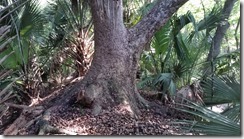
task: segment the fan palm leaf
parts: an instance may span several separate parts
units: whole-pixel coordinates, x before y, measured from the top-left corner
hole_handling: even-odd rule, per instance
[[[137,87],[140,89],[142,89],[146,87],[150,87],[161,92],[162,94],[166,94],[167,91],[172,95],[176,93],[176,86],[174,81],[172,80],[174,79],[173,74],[169,73],[159,73],[161,74],[153,75],[149,76],[143,79],[138,83]]]
[[[204,34],[205,38],[208,38],[210,31],[211,31],[217,27],[220,23],[223,16],[222,13],[222,7],[218,6],[220,5],[215,5],[210,12],[210,13],[207,14],[203,19],[198,22],[194,24],[194,31],[191,32],[188,37],[188,41],[191,41],[194,36],[197,35],[198,37],[199,33],[204,33],[201,31],[207,31]]]
[[[240,92],[241,94],[240,87],[240,83],[233,77],[225,76],[221,76],[223,77],[219,77],[207,78],[204,82],[203,80],[201,85],[203,89],[204,93],[204,101],[207,106],[210,105],[216,105],[226,103],[240,103]]]
[[[8,109],[8,107],[4,106],[3,103],[8,100],[17,96],[15,91],[13,89],[13,85],[23,77],[19,76],[15,73],[18,73],[18,68],[16,71],[16,68],[11,68],[11,66],[7,66],[12,62],[12,63],[16,62],[16,59],[12,59],[15,54],[19,52],[20,51],[14,51],[13,49],[13,45],[14,41],[20,41],[18,38],[19,29],[14,27],[13,24],[14,22],[16,26],[17,18],[16,13],[18,13],[24,5],[28,3],[28,1],[16,1],[12,3],[6,3],[6,0],[5,3],[6,6],[2,9],[0,9],[0,13],[1,17],[0,22],[1,27],[0,30],[0,66],[1,64],[0,73],[0,108],[1,106],[0,113],[0,117],[2,120],[2,117]]]
[[[178,104],[185,107],[184,109],[176,108],[176,109],[193,115],[197,117],[198,117],[198,120],[180,120],[176,122],[173,122],[173,124],[181,124],[186,126],[182,126],[187,132],[200,133],[204,135],[210,135],[221,136],[226,135],[231,136],[235,135],[238,136],[242,133],[241,132],[240,124],[234,120],[233,120],[229,118],[224,115],[214,112],[213,111],[206,108],[201,105],[188,101],[188,104]],[[201,120],[199,120],[199,118],[203,119]]]
[[[195,132],[200,133],[206,135],[234,135],[238,136],[241,134],[240,117],[240,98],[241,94],[240,89],[240,84],[235,78],[227,76],[223,76],[218,78],[217,77],[209,78],[202,83],[201,85],[203,89],[204,93],[203,102],[204,100],[205,105],[200,105],[195,103],[188,100],[186,104],[178,104],[184,108],[176,108],[176,109],[196,116],[196,120],[186,120],[175,122],[177,123],[186,124],[185,129],[191,132]],[[223,104],[227,103],[231,103],[223,112],[219,113],[215,112],[210,109],[205,107]]]
[[[19,18],[18,17],[19,21],[18,29],[20,30],[20,33],[21,37],[31,37],[31,34],[32,36],[34,32],[37,35],[42,35],[44,30],[43,28],[44,26],[47,22],[43,14],[39,5],[39,1],[37,0],[31,0],[27,3],[26,3],[21,12],[18,14]]]
[[[32,36],[35,34],[42,34],[43,28],[42,28],[45,23],[45,20],[38,6],[37,0],[30,0],[26,1],[23,1],[23,2],[19,4],[23,7],[19,7],[19,5],[11,5],[18,7],[18,9],[14,8],[13,9],[13,10],[9,9],[9,11],[13,14],[9,14],[9,20],[11,27],[11,31],[9,35],[9,40],[13,40],[11,41],[12,42],[7,44],[8,48],[2,53],[0,55],[1,58],[7,55],[8,55],[14,51],[14,53],[10,56],[6,60],[3,64],[3,66],[10,69],[13,68],[22,68],[26,73],[26,69],[28,58],[29,45],[31,41],[35,40],[36,39]],[[9,41],[4,41],[6,42],[1,45],[3,45]]]
[[[206,17],[205,15],[205,18],[201,20],[197,23],[196,22],[197,30],[195,31],[201,31],[207,29],[210,31],[215,28],[217,27],[220,22],[222,17],[223,17],[222,12],[222,7],[221,7],[217,5],[215,5],[211,11]]]
[[[169,47],[173,36],[172,36],[173,34],[171,32],[172,29],[171,28],[170,22],[167,22],[165,25],[165,26],[155,33],[154,38],[153,36],[152,44],[151,44],[154,49],[155,49],[155,53],[158,54],[165,54],[163,53],[167,52],[167,48]]]

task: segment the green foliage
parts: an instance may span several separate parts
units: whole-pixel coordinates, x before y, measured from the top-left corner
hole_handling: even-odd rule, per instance
[[[195,24],[195,20],[191,12],[187,12],[187,14],[182,15],[178,17],[175,15],[172,17],[170,21],[166,23],[166,25],[157,32],[155,34],[153,38],[150,46],[151,46],[150,50],[144,52],[141,58],[141,69],[145,71],[144,76],[150,75],[154,75],[168,73],[172,74],[174,78],[172,78],[172,82],[175,82],[176,80],[181,78],[185,76],[187,72],[188,72],[192,71],[190,69],[194,67],[195,62],[197,59],[195,58],[198,53],[189,53],[189,49],[195,49],[195,47],[192,47],[188,48],[191,44],[188,43],[181,32],[182,29],[190,23]],[[147,78],[142,78],[145,79]],[[168,84],[170,83],[165,83]]]
[[[0,90],[0,108],[1,106],[0,114],[1,112],[0,117],[2,117],[8,109],[9,108],[2,104],[10,99],[18,97],[17,92],[12,87],[18,83],[16,82],[21,80],[22,76],[18,74],[19,70],[21,70],[19,64],[18,64],[16,59],[12,58],[17,54],[19,54],[18,47],[14,47],[13,44],[17,41],[19,36],[17,35],[19,31],[20,30],[15,30],[17,20],[14,20],[15,15],[14,17],[15,12],[20,11],[21,8],[25,5],[18,1],[9,4],[7,1],[2,1],[0,4],[4,5],[4,9],[0,9],[0,40]],[[25,4],[28,2],[24,2]]]
[[[43,33],[43,28],[45,23],[47,23],[41,10],[39,6],[39,4],[38,0],[30,0],[29,2],[25,4],[25,5],[18,15],[18,18],[16,19],[17,25],[17,27],[20,31],[20,35],[21,37],[25,37],[30,38],[35,35],[35,36],[40,35]]]
[[[2,66],[9,69],[20,69],[26,72],[27,65],[29,54],[31,41],[35,41],[34,35],[38,35],[42,34],[43,28],[42,28],[45,21],[44,17],[38,7],[38,4],[36,0],[31,0],[24,2],[20,3],[21,7],[18,6],[13,4],[14,8],[10,7],[9,6],[10,13],[13,13],[5,17],[8,19],[7,23],[10,23],[10,29],[11,31],[9,35],[12,42],[10,44],[9,42],[9,47],[3,52],[0,54],[0,58],[5,57],[3,56],[8,55],[13,52],[3,64],[2,62]],[[11,10],[15,10],[15,12],[11,12]],[[14,39],[11,38],[12,37],[14,37]]]
[[[207,106],[216,105],[227,103],[240,103],[240,94],[241,92],[240,87],[240,83],[233,77],[226,77],[222,76],[224,77],[216,77],[208,78],[202,82],[202,86],[204,91],[204,101]]]
[[[240,83],[233,77],[226,76],[218,77],[209,78],[201,83],[204,93],[203,102],[204,100],[205,105],[203,106],[187,100],[188,104],[178,104],[185,108],[175,108],[178,110],[189,113],[197,117],[195,120],[186,120],[175,122],[177,123],[186,124],[185,129],[191,132],[195,132],[200,133],[206,135],[240,135],[241,131],[240,122],[240,115],[241,117],[240,108],[240,95],[241,97]],[[222,104],[226,104],[230,104],[221,113],[217,113],[206,107],[219,105]]]
[[[176,93],[176,88],[175,84],[173,80],[173,74],[169,73],[161,73],[161,74],[150,76],[146,78],[140,82],[138,83],[138,87],[139,89],[143,89],[144,87],[148,86],[156,90],[159,90],[163,93],[161,94],[166,94],[168,90],[171,95],[172,95]]]
[[[148,12],[153,6],[157,1],[158,0],[123,0],[124,10],[123,14],[124,22],[127,27],[131,27],[133,26],[140,21],[141,18],[148,13]]]
[[[196,30],[197,31],[207,30],[209,32],[215,28],[216,28],[219,23],[220,25],[220,22],[223,16],[222,13],[222,8],[220,6],[216,5],[212,8],[212,9],[210,13],[197,23]]]
[[[194,109],[194,111],[185,109],[178,109],[178,110],[186,112],[196,116],[202,119],[203,120],[183,120],[176,122],[172,123],[175,124],[181,124],[183,128],[184,129],[188,132],[199,133],[205,135],[224,136],[240,136],[241,134],[241,128],[239,123],[229,118],[224,115],[214,112],[213,111],[199,105],[192,102],[188,102],[190,103],[187,105],[182,105],[184,106],[191,109]]]
[[[152,40],[149,50],[147,49],[143,54],[141,58],[141,69],[147,73],[142,74],[144,75],[155,74],[167,72],[170,72],[177,75],[174,77],[179,77],[184,82],[180,83],[176,83],[180,86],[188,84],[192,81],[193,78],[198,78],[202,76],[200,72],[205,61],[206,54],[209,50],[210,45],[212,40],[211,38],[214,31],[219,24],[221,24],[222,10],[221,5],[215,5],[210,11],[205,13],[204,17],[197,22],[193,14],[189,11],[185,14],[179,16],[178,17],[176,13],[165,26],[156,33]],[[219,73],[226,71],[230,71],[230,69],[225,68],[225,70],[218,68]],[[236,65],[239,61],[235,60]],[[181,67],[181,72],[179,67]],[[173,70],[178,69],[175,71]]]
[[[203,102],[204,100],[205,105],[199,105],[187,100],[188,104],[178,104],[184,107],[182,108],[175,108],[177,109],[191,114],[195,116],[195,120],[181,121],[177,122],[185,125],[186,131],[208,135],[240,135],[240,71],[240,49],[229,51],[223,53],[224,47],[221,53],[213,63],[206,62],[206,55],[209,51],[213,36],[218,25],[221,24],[222,13],[222,6],[215,5],[209,12],[206,12],[203,18],[197,21],[191,11],[179,16],[176,14],[172,17],[168,23],[155,34],[150,44],[150,48],[146,48],[141,57],[140,65],[140,69],[142,72],[142,76],[138,84],[139,89],[149,87],[152,89],[161,91],[163,94],[171,91],[171,95],[175,93],[177,88],[190,84],[198,79],[202,80],[204,73],[202,69],[209,68],[209,69],[214,68],[214,78],[208,78],[202,81],[201,84],[204,91]],[[223,105],[228,105],[222,113],[217,113],[206,108],[212,106]],[[221,75],[230,75],[226,77],[222,77]]]
[[[237,75],[240,75],[240,50],[234,50],[236,51],[232,51],[232,52],[220,55],[216,58],[216,74],[219,75],[229,74],[230,75],[235,75],[237,79],[238,77],[240,80],[240,76]]]
[[[51,62],[46,66],[51,65],[56,58],[64,60],[58,60],[59,66],[55,68],[61,68],[61,74],[69,75],[68,73],[76,72],[80,72],[85,73],[90,63],[91,56],[93,52],[93,48],[92,44],[93,38],[93,34],[92,21],[87,1],[78,1],[77,5],[73,5],[71,1],[61,0],[56,0],[51,3],[46,9],[46,13],[48,20],[50,20],[49,24],[47,24],[46,37],[45,41],[46,47],[43,51],[50,48],[51,52],[47,52],[49,56],[47,60]],[[84,69],[81,72],[82,67]]]

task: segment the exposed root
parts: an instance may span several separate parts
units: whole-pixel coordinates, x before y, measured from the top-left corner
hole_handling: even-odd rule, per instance
[[[58,128],[53,126],[49,124],[50,116],[50,112],[51,111],[47,110],[42,117],[37,123],[38,127],[39,127],[39,131],[38,135],[45,135],[49,133],[54,134],[58,134],[73,135],[78,135],[78,133],[73,132],[63,129]]]
[[[150,109],[155,109],[155,112],[160,115],[166,115],[166,114],[168,111],[164,105],[160,104],[150,101],[146,100],[145,98],[140,95],[142,94],[137,93],[138,102],[142,105],[143,108]],[[157,94],[150,94],[150,98],[151,97],[155,98],[155,101],[158,97],[157,98],[158,94]]]
[[[9,127],[5,129],[3,134],[6,135],[12,135],[25,134],[26,129],[37,121],[38,124],[39,119],[43,119],[43,118],[42,114],[46,111],[44,110],[47,109],[49,110],[58,106],[61,106],[68,105],[77,92],[78,92],[80,85],[81,84],[77,83],[73,86],[66,88],[59,98],[62,98],[60,99],[56,99],[54,98],[50,100],[45,104],[42,106],[34,106],[20,105],[8,103],[5,103],[5,105],[9,107],[13,107],[18,109],[22,109],[22,111],[20,115]],[[64,132],[67,134],[73,134],[68,131],[67,132],[64,130],[60,130],[63,134]]]
[[[74,135],[78,135],[78,133],[70,131],[60,128],[54,126],[50,124],[51,114],[60,108],[61,108],[74,103],[80,103],[92,109],[92,115],[99,115],[103,109],[107,109],[116,106],[121,106],[121,109],[130,112],[131,116],[137,118],[141,113],[140,109],[147,108],[156,108],[156,112],[161,115],[165,115],[166,111],[164,106],[154,103],[150,102],[145,99],[139,94],[134,86],[126,86],[118,82],[111,83],[105,80],[101,80],[100,82],[94,83],[94,82],[88,85],[83,83],[78,83],[71,87],[65,90],[58,99],[50,100],[46,107],[44,104],[46,111],[43,106],[33,107],[35,106],[30,107],[25,105],[18,105],[6,103],[7,107],[13,107],[18,108],[23,110],[19,118],[18,118],[4,131],[4,135],[9,135],[26,134],[25,131],[28,131],[28,127],[35,124],[38,131],[37,134],[40,135],[57,134]]]
[[[61,128],[54,127],[48,124],[43,124],[45,125],[41,125],[43,126],[41,127],[39,132],[38,135],[46,135],[47,133],[58,134],[73,135],[80,135],[77,133],[73,132],[63,129],[59,129]]]
[[[41,117],[41,115],[44,110],[45,109],[41,106],[35,107],[29,107],[27,108],[18,106],[18,108],[24,108],[21,114],[13,123],[14,124],[12,124],[4,131],[4,135],[16,135],[20,132],[19,131],[27,128],[31,125],[37,120]],[[10,106],[16,106],[14,105],[7,105]]]
[[[150,108],[148,107],[150,107],[149,104],[150,102],[145,99],[137,92],[136,95],[137,98],[139,103],[140,103],[142,107]]]
[[[132,117],[136,117],[141,114],[140,109],[141,108],[149,107],[148,103],[144,98],[140,96],[136,89],[133,85],[129,86],[122,82],[115,79],[113,79],[107,80],[103,79],[98,81],[90,83],[89,85],[86,85],[86,87],[78,93],[76,102],[81,104],[82,106],[87,107],[92,109],[92,114],[96,116],[100,114],[102,110],[102,109],[106,109],[109,107],[117,106],[119,105],[123,105],[127,107],[129,106],[131,110],[131,115]]]

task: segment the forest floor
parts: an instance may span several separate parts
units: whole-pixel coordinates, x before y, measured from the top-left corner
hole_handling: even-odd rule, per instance
[[[141,109],[142,113],[139,117],[135,118],[129,115],[129,112],[124,108],[119,106],[111,108],[104,110],[97,116],[91,115],[91,110],[86,108],[82,108],[79,104],[73,104],[60,107],[56,108],[50,115],[48,122],[52,126],[63,131],[58,134],[56,133],[47,133],[47,135],[192,135],[185,132],[181,129],[183,125],[173,124],[176,120],[190,119],[190,116],[182,112],[177,111],[169,104],[164,106],[161,101],[157,100],[149,95],[146,95],[145,91],[140,91],[143,97],[150,101],[153,101],[158,104],[165,108],[165,112],[159,112],[154,109]],[[45,109],[50,108],[55,101],[59,99],[60,93],[62,93],[63,89],[54,92],[37,104],[40,106],[45,106]],[[35,122],[31,124],[26,128],[19,130],[17,135],[37,135],[39,132],[39,128]],[[12,113],[8,113],[2,119],[1,117],[2,123],[7,120]],[[3,130],[8,129],[11,124],[2,129],[1,127],[0,134],[7,132]]]

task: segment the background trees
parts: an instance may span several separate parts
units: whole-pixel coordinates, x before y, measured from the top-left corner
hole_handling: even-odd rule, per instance
[[[61,87],[70,82],[77,77],[85,75],[92,59],[93,49],[93,26],[88,4],[86,1],[73,1],[57,0],[52,2],[45,7],[39,7],[38,1],[34,0],[28,1],[10,1],[4,0],[0,2],[1,7],[0,12],[0,62],[1,66],[0,71],[0,92],[1,118],[8,116],[14,118],[18,114],[18,110],[8,106],[6,102],[21,104],[33,105],[38,100],[53,92],[56,88]],[[208,107],[223,104],[229,104],[221,114],[227,116],[218,122],[217,119],[209,119],[197,126],[197,130],[206,134],[223,134],[220,132],[209,133],[210,131],[199,130],[201,127],[217,123],[225,126],[223,121],[226,120],[237,128],[239,128],[240,120],[240,56],[239,5],[239,1],[235,2],[233,9],[228,20],[230,26],[227,30],[223,38],[220,49],[220,54],[212,61],[207,60],[207,55],[211,48],[217,28],[223,24],[223,10],[225,1],[209,1],[195,2],[191,1],[184,6],[168,21],[166,25],[157,32],[141,56],[140,65],[140,79],[137,86],[141,88],[151,87],[158,90],[163,94],[169,94],[173,97],[180,88],[187,86],[197,81],[201,81],[201,86],[204,92],[203,100],[205,103],[204,107]],[[155,3],[155,1],[137,1],[123,0],[125,6],[123,16],[126,26],[130,27],[136,24],[149,10]],[[213,76],[202,78],[207,69],[212,69]],[[206,109],[197,105],[193,106],[187,106],[196,109],[201,112]],[[216,113],[209,111],[201,116],[203,119]],[[235,130],[230,134],[238,134],[240,130]],[[198,116],[202,114],[196,113]]]

